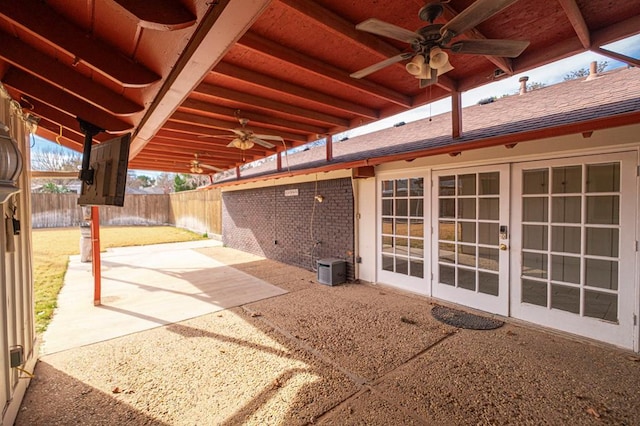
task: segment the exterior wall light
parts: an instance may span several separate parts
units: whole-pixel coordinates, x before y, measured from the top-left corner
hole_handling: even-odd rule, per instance
[[[14,139],[10,136],[8,127],[2,122],[0,122],[0,204],[6,202],[9,196],[20,191],[17,185],[17,180],[23,168],[23,160],[17,144]]]

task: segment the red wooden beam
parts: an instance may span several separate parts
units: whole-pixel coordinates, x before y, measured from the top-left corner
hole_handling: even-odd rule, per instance
[[[93,37],[87,37],[86,31],[61,16],[44,2],[37,0],[22,0],[18,1],[0,1],[0,14],[10,22],[49,45],[62,50],[72,57],[78,58],[96,71],[119,83],[124,87],[146,87],[160,80],[160,76],[130,59],[100,40]]]
[[[189,27],[195,24],[197,18],[179,2],[175,0],[155,0],[152,2],[148,2],[136,0],[113,0],[117,3],[124,9],[139,20],[139,26],[159,31],[172,31]]]

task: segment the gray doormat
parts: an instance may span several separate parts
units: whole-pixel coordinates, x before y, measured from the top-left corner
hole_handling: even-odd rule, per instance
[[[477,330],[489,330],[498,328],[505,324],[504,322],[497,320],[476,315],[466,312],[442,306],[434,306],[431,311],[434,318],[446,324],[459,328]]]

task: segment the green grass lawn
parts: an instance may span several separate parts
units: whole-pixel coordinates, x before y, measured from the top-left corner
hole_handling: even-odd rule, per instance
[[[80,254],[80,230],[78,226],[72,228],[34,229],[32,234],[33,238],[33,259],[36,330],[39,334],[45,330],[51,319],[57,304],[57,297],[63,283],[63,279],[67,269],[69,256]],[[185,230],[167,226],[132,226],[128,227],[100,227],[101,250],[113,247],[122,247],[197,240],[204,239],[201,235]]]

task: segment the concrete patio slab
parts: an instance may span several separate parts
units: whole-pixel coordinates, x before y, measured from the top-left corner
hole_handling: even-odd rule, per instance
[[[91,263],[82,263],[79,256],[72,256],[58,300],[58,308],[43,338],[42,352],[46,354],[94,343],[176,322],[281,294],[286,291],[197,252],[196,249],[221,245],[220,241],[211,240],[110,249],[101,255],[102,271],[102,294],[100,306],[93,306],[94,281],[91,270]]]

